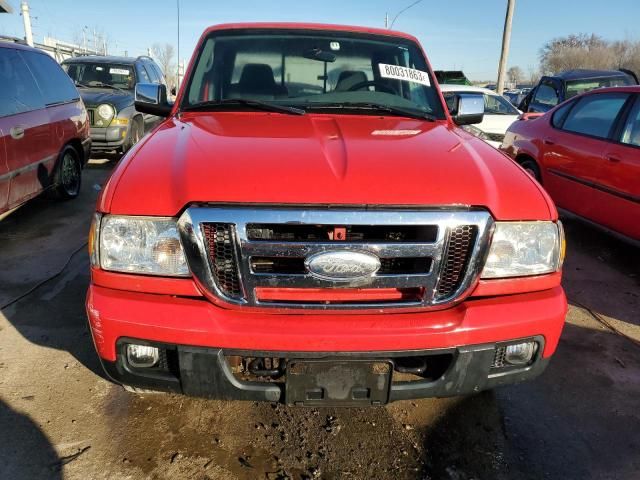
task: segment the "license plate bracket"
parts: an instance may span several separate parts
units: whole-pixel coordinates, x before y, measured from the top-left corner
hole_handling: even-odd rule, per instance
[[[286,402],[291,405],[306,406],[368,406],[382,405],[388,402],[393,367],[391,361],[387,360],[333,359],[292,359],[287,362],[286,379]]]

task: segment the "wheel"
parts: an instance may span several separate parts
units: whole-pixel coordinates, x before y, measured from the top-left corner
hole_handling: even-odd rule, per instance
[[[77,151],[72,146],[66,146],[60,154],[59,159],[56,165],[52,181],[53,187],[50,191],[53,198],[65,200],[75,198],[79,195],[81,186],[81,166]]]
[[[144,136],[144,126],[142,122],[139,117],[135,117],[133,121],[130,134],[129,144],[127,150],[131,148],[138,143],[140,139]]]
[[[528,174],[534,178],[540,183],[542,183],[541,175],[540,170],[535,160],[531,159],[526,159],[518,162],[521,166]]]

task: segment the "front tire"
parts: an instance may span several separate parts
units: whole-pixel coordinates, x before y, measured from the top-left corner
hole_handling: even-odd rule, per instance
[[[523,169],[531,176],[536,179],[540,184],[542,181],[540,170],[535,160],[527,158],[518,162]]]
[[[143,123],[139,117],[133,119],[128,148],[126,149],[128,150],[138,143],[144,135],[144,127]]]
[[[72,146],[66,146],[61,153],[53,177],[53,186],[51,193],[54,198],[63,200],[74,199],[79,195],[81,187],[81,166],[77,151]]]

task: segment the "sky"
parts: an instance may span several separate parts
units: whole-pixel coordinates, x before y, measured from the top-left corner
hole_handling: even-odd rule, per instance
[[[393,29],[416,35],[423,45],[434,69],[462,69],[472,80],[494,80],[496,76],[507,0],[423,0],[397,18]],[[105,32],[110,40],[110,54],[141,55],[156,42],[177,44],[177,0],[29,0],[35,41],[42,41],[45,35],[71,42],[82,37],[83,26]],[[386,11],[391,19],[414,0],[231,0],[180,0],[180,57],[188,61],[200,35],[207,26],[220,23],[248,21],[301,21],[383,27]],[[610,0],[604,3],[600,0],[517,0],[508,66],[520,66],[526,74],[530,69],[537,69],[539,50],[544,43],[553,38],[573,33],[595,33],[609,39],[625,39],[640,40],[640,0]],[[7,0],[14,8],[14,14],[0,14],[0,34],[24,37],[22,19],[19,14],[20,0]]]

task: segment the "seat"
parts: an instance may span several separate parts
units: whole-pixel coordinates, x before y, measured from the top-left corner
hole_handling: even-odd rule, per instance
[[[346,70],[341,72],[339,76],[336,84],[335,91],[347,91],[355,85],[364,82],[368,80],[366,75],[363,71],[351,70]]]
[[[277,84],[271,66],[267,64],[246,64],[243,68],[239,82],[231,86],[229,90],[229,98],[241,96],[248,96],[258,99],[271,99],[287,95],[287,89],[283,86]]]

